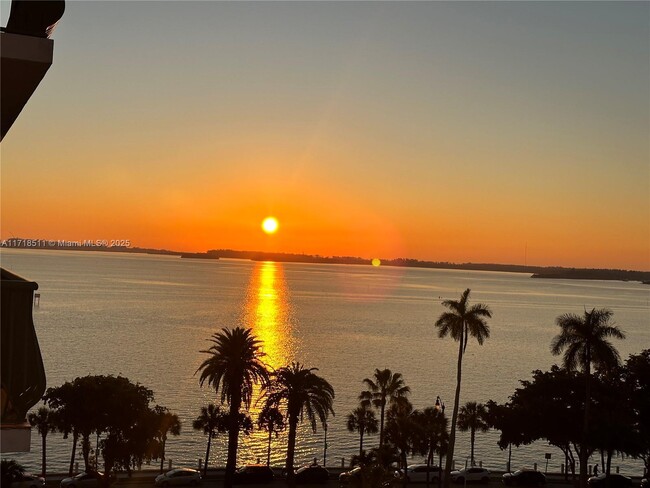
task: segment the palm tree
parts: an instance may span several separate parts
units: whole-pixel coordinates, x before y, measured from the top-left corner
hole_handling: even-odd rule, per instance
[[[593,309],[589,312],[585,310],[583,316],[572,314],[564,314],[556,317],[556,324],[561,328],[561,332],[554,338],[551,344],[551,352],[555,355],[560,355],[564,350],[563,365],[568,370],[576,370],[581,369],[585,377],[585,405],[583,421],[583,433],[582,445],[579,453],[580,467],[580,485],[584,488],[587,484],[589,452],[586,445],[589,433],[589,414],[591,399],[591,367],[592,363],[598,368],[606,369],[620,365],[620,355],[608,338],[625,339],[625,334],[616,326],[609,322],[614,312],[608,309]]]
[[[362,405],[372,405],[380,411],[380,439],[379,446],[382,447],[384,440],[384,430],[385,410],[387,403],[391,405],[407,396],[410,392],[410,388],[404,384],[404,381],[400,373],[393,373],[388,369],[381,370],[376,369],[374,375],[374,380],[366,378],[362,382],[370,389],[361,393],[359,399]]]
[[[221,332],[213,334],[211,340],[213,344],[208,350],[200,351],[210,355],[199,367],[197,371],[201,371],[199,382],[202,387],[205,381],[215,389],[216,394],[221,393],[221,402],[229,405],[228,451],[224,484],[226,488],[231,488],[236,464],[240,424],[238,420],[241,407],[250,408],[254,385],[260,383],[264,386],[268,381],[268,373],[266,365],[260,360],[264,353],[260,349],[261,343],[252,333],[252,329],[237,328],[231,330],[223,328]]]
[[[471,465],[474,466],[475,464],[474,454],[475,438],[476,431],[487,432],[489,429],[489,424],[487,421],[487,417],[488,413],[486,409],[485,405],[475,402],[468,402],[460,408],[458,419],[458,429],[465,432],[469,430],[470,431],[471,451]]]
[[[332,407],[335,394],[332,386],[326,380],[314,373],[318,368],[305,368],[301,363],[292,363],[290,365],[279,369],[271,375],[272,380],[266,389],[266,407],[286,408],[289,427],[286,465],[287,479],[290,485],[294,485],[294,460],[297,426],[305,414],[311,425],[313,432],[316,432],[317,418],[323,425],[326,421],[329,413],[334,414]]]
[[[406,473],[407,463],[407,457],[410,452],[413,452],[416,446],[418,435],[418,426],[415,421],[417,415],[410,401],[404,397],[390,405],[387,415],[386,430],[386,442],[396,448],[399,452],[399,466],[404,469],[404,473]],[[404,486],[406,486],[408,479],[404,476],[403,481]]]
[[[450,335],[452,339],[459,342],[459,346],[457,366],[457,381],[449,442],[445,466],[444,487],[448,488],[450,484],[450,476],[454,453],[456,429],[459,405],[462,373],[462,361],[467,345],[470,336],[474,337],[481,346],[488,337],[490,332],[485,318],[491,318],[492,314],[487,305],[479,303],[470,306],[468,302],[471,289],[466,289],[461,296],[460,300],[445,300],[441,304],[450,310],[441,314],[435,324],[440,338]]]
[[[207,406],[201,407],[201,411],[198,417],[193,422],[193,428],[196,430],[203,431],[208,437],[207,447],[203,473],[204,477],[207,475],[207,470],[212,437],[216,437],[217,433],[222,433],[227,431],[227,414],[214,404],[208,404]]]
[[[359,455],[363,456],[363,442],[364,434],[372,434],[378,432],[378,422],[374,412],[365,404],[359,406],[347,416],[347,429],[351,432],[358,432],[360,436],[360,448]]]
[[[154,410],[158,422],[157,435],[160,441],[161,447],[161,453],[160,472],[162,473],[164,468],[165,452],[167,436],[169,434],[176,436],[180,435],[181,428],[181,424],[178,416],[170,412],[165,408],[158,406],[156,406]]]
[[[270,406],[266,406],[261,412],[258,418],[258,427],[268,432],[267,464],[270,467],[271,444],[273,435],[274,433],[277,439],[277,435],[285,429],[285,424],[284,417],[277,407]]]
[[[449,435],[447,431],[448,421],[443,411],[438,404],[438,407],[428,407],[421,411],[416,411],[414,421],[419,427],[420,434],[417,449],[419,453],[426,456],[427,462],[427,467],[430,468],[433,462],[435,453],[438,453],[441,459],[443,454],[446,452]],[[428,468],[427,473],[427,486],[429,486],[429,474],[430,470]],[[438,484],[441,480],[440,475],[438,477]]]
[[[44,406],[43,406],[38,409],[36,413],[30,413],[28,416],[28,420],[31,426],[36,427],[42,438],[42,476],[46,478],[46,437],[51,432],[56,432],[56,420],[54,411]]]

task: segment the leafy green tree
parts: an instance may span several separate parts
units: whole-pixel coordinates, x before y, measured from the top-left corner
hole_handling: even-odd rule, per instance
[[[88,417],[93,414],[86,408],[88,404],[84,403],[84,393],[80,387],[75,385],[71,382],[67,382],[60,386],[53,388],[48,388],[43,398],[44,403],[56,411],[56,427],[63,435],[64,439],[72,434],[72,448],[68,473],[71,477],[73,473],[74,462],[76,457],[76,451],[80,434],[80,430],[84,428],[82,424],[86,424]]]
[[[132,383],[129,379],[121,376],[99,376],[81,377],[55,388],[48,389],[44,397],[45,403],[55,410],[59,430],[66,435],[72,432],[74,444],[70,472],[72,468],[77,438],[82,438],[82,449],[86,470],[90,469],[89,457],[90,449],[90,436],[93,432],[97,434],[106,433],[106,437],[101,443],[107,477],[114,466],[124,468],[130,473],[131,467],[141,465],[143,461],[155,458],[160,452],[156,437],[158,427],[155,412],[149,405],[153,400],[153,392],[142,385]]]
[[[592,412],[590,423],[589,444],[600,451],[603,472],[609,475],[611,470],[611,461],[614,453],[629,454],[633,455],[634,449],[634,436],[635,414],[630,385],[625,379],[623,374],[624,368],[617,367],[604,371],[597,371],[592,380]]]
[[[268,434],[267,461],[267,466],[270,466],[271,448],[273,434],[277,438],[280,432],[282,432],[286,427],[283,415],[278,408],[271,406],[265,406],[260,413],[257,424],[259,428],[265,430]]]
[[[52,432],[56,432],[57,419],[53,411],[45,406],[41,406],[35,413],[33,412],[28,415],[28,421],[32,427],[36,427],[38,432],[42,439],[42,468],[41,472],[43,477],[46,477],[46,439],[48,434]]]
[[[329,414],[334,414],[332,407],[335,394],[332,386],[323,378],[314,373],[318,368],[305,368],[302,364],[293,362],[288,366],[280,368],[271,375],[271,383],[265,388],[266,398],[265,406],[285,410],[289,428],[286,465],[287,479],[291,486],[295,485],[294,470],[294,462],[297,427],[305,414],[311,425],[312,431],[316,433],[317,419],[322,423],[326,422]]]
[[[347,429],[351,432],[358,432],[360,437],[360,442],[359,455],[363,455],[363,444],[364,434],[372,434],[378,432],[378,422],[374,413],[367,405],[362,404],[347,416]]]
[[[373,406],[380,411],[380,439],[379,446],[381,447],[384,442],[384,427],[386,406],[389,406],[407,397],[410,392],[410,388],[405,385],[402,375],[399,373],[394,373],[389,369],[380,370],[376,368],[373,379],[366,378],[362,381],[369,389],[362,392],[359,398],[362,406]]]
[[[517,389],[506,404],[499,405],[492,401],[488,402],[489,422],[493,427],[501,431],[499,445],[503,450],[512,445],[516,446],[527,445],[539,439],[546,439],[548,443],[557,447],[565,454],[567,465],[573,472],[575,456],[573,452],[580,454],[581,450],[588,447],[581,445],[581,422],[584,409],[584,399],[583,395],[584,383],[576,372],[567,370],[554,365],[550,371],[545,372],[538,370],[533,372],[532,380],[521,380],[521,387]],[[542,408],[540,408],[540,399],[544,399]],[[594,450],[588,450],[588,456]]]
[[[1,459],[0,464],[0,473],[1,485],[4,487],[8,487],[15,481],[21,477],[25,473],[25,468],[14,460]]]
[[[493,317],[487,305],[479,303],[469,306],[470,289],[466,289],[458,300],[446,300],[441,303],[450,310],[441,314],[435,324],[440,338],[444,338],[448,335],[459,343],[457,366],[457,376],[455,398],[451,425],[450,436],[445,468],[444,484],[445,488],[450,486],[450,475],[454,453],[456,430],[459,406],[462,375],[462,362],[469,338],[474,337],[481,346],[491,333],[485,319]]]
[[[211,446],[211,440],[216,437],[218,433],[225,433],[228,429],[227,414],[220,409],[220,407],[213,404],[208,404],[207,406],[201,407],[201,411],[199,415],[193,422],[193,429],[201,431],[208,436],[207,446],[203,473],[205,477],[207,475],[207,471],[209,459],[209,455]]]
[[[261,349],[261,342],[253,335],[252,330],[239,327],[231,330],[226,329],[214,334],[210,340],[214,343],[208,350],[200,351],[210,355],[199,367],[197,371],[201,371],[199,382],[202,387],[205,382],[215,389],[216,394],[220,394],[222,403],[229,403],[228,451],[224,484],[226,488],[232,487],[237,455],[240,425],[237,420],[242,406],[246,409],[250,408],[254,386],[258,384],[265,385],[268,381],[268,372],[266,366],[261,359],[264,354]]]
[[[630,439],[631,443],[628,454],[643,460],[646,472],[650,474],[650,349],[645,349],[640,353],[629,357],[623,370],[623,380],[630,390],[630,405],[633,410],[634,419],[632,423],[634,433]]]
[[[157,433],[158,440],[161,448],[160,459],[160,472],[162,473],[164,468],[165,452],[167,438],[168,434],[176,436],[180,435],[181,429],[181,423],[179,418],[177,415],[170,412],[165,407],[156,406],[154,409],[158,424]]]
[[[475,445],[475,436],[477,431],[486,432],[489,430],[489,425],[486,420],[487,416],[487,412],[485,405],[475,402],[468,402],[460,408],[458,418],[458,429],[463,432],[470,431],[471,451],[471,466],[475,465],[474,449]]]
[[[593,309],[585,312],[582,316],[574,314],[564,314],[557,317],[556,323],[562,331],[551,342],[551,351],[555,356],[563,353],[563,365],[568,370],[581,370],[584,377],[585,389],[584,396],[585,400],[582,427],[582,448],[579,453],[580,467],[580,488],[586,488],[587,484],[589,451],[586,447],[588,442],[589,434],[589,420],[591,400],[591,367],[593,363],[598,368],[605,369],[615,367],[620,364],[620,355],[608,338],[624,339],[625,335],[619,328],[610,322],[613,312],[608,309]]]
[[[159,457],[161,452],[161,446],[157,439],[158,431],[158,416],[154,410],[147,410],[139,413],[137,417],[133,417],[133,423],[126,428],[111,428],[100,444],[105,465],[104,469],[107,477],[114,468],[124,470],[131,476],[132,470],[141,468],[143,463]]]

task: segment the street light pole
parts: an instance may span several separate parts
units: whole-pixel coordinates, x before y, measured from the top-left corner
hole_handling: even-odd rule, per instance
[[[439,395],[438,397],[437,395],[436,400],[434,407],[437,411],[441,411],[444,415],[445,408],[445,405],[442,401]]]
[[[441,400],[440,396],[437,396],[434,408],[437,412],[441,412],[444,417],[445,406],[444,402]],[[439,469],[438,484],[438,488],[440,488],[442,484],[442,452],[440,449],[439,454],[439,465],[440,463]]]

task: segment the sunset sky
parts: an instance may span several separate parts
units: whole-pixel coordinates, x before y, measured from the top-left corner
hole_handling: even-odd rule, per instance
[[[2,236],[59,239],[130,239],[134,246],[194,251],[222,248],[464,262],[491,262],[650,270],[650,2],[559,2],[417,2],[124,2],[70,1],[55,34],[54,64],[2,143]],[[272,214],[281,224],[276,234],[265,235],[259,224]],[[7,22],[8,2],[2,0],[2,26]]]

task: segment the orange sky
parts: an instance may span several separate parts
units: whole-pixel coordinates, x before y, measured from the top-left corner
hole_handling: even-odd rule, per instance
[[[2,144],[2,239],[14,236],[73,240],[128,239],[136,246],[192,251],[225,248],[390,258],[403,257],[445,261],[529,264],[650,270],[650,65],[648,4],[514,3],[463,4],[431,3],[238,4],[198,2],[185,9],[177,2],[70,2],[55,35],[55,63]],[[266,215],[275,215],[282,225],[277,235],[265,236],[259,224]],[[170,28],[184,32],[183,43],[168,34]],[[111,20],[126,19],[116,37]]]

